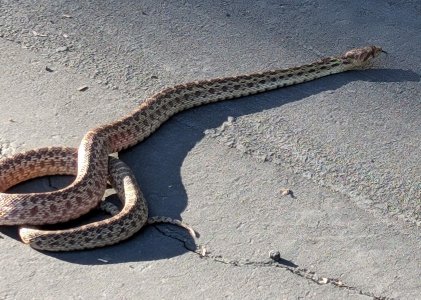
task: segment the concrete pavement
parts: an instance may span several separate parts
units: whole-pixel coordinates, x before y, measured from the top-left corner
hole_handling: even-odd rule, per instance
[[[150,138],[120,155],[134,170],[153,214],[181,217],[197,229],[202,236],[196,242],[209,252],[207,259],[191,251],[196,245],[182,230],[168,226],[150,226],[128,241],[115,246],[97,250],[56,254],[36,252],[18,241],[15,228],[0,228],[0,299],[136,299],[140,298],[261,299],[356,299],[377,298],[420,299],[421,289],[420,184],[421,72],[419,3],[415,1],[379,3],[358,1],[303,1],[265,1],[256,2],[186,1],[173,3],[165,1],[74,1],[0,2],[0,124],[0,154],[4,156],[27,149],[50,145],[76,146],[87,129],[122,116],[154,92],[177,83],[307,63],[324,56],[339,54],[352,47],[374,44],[384,47],[390,54],[378,61],[374,70],[346,73],[260,95],[198,108],[175,116]],[[63,186],[70,178],[49,178],[22,185],[16,190],[43,191]],[[276,262],[269,258],[269,251],[279,251],[281,259]],[[284,188],[292,190],[294,197],[281,195]]]

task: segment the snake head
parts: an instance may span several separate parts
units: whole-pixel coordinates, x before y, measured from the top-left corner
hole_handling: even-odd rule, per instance
[[[358,48],[352,49],[343,54],[341,58],[348,64],[351,64],[355,66],[360,66],[364,65],[370,61],[374,58],[378,56],[382,53],[386,53],[382,48],[374,46],[366,46],[368,47]]]

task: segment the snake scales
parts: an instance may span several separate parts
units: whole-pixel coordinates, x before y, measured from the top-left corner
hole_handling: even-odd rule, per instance
[[[20,232],[22,240],[35,248],[53,251],[62,251],[98,247],[116,243],[134,234],[148,221],[147,205],[129,168],[119,160],[109,157],[109,153],[115,153],[139,143],[150,135],[163,123],[176,113],[199,105],[246,96],[312,80],[332,74],[365,67],[370,60],[385,51],[375,45],[362,48],[353,49],[337,57],[330,57],[302,66],[237,76],[192,82],[165,89],[144,101],[136,110],[115,122],[92,129],[84,136],[78,149],[61,147],[43,148],[22,153],[0,160],[0,218],[0,225],[38,225],[59,223],[80,217],[99,205],[107,184],[108,177],[124,205],[123,209],[110,218],[75,228],[57,231],[45,231],[30,227],[21,227]],[[76,177],[72,184],[60,190],[44,193],[10,194],[4,192],[11,187],[23,181],[41,176],[73,173]],[[149,222],[171,222],[183,226],[180,221],[169,219],[149,218]]]

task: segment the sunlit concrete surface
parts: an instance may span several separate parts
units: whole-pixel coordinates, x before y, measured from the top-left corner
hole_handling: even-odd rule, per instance
[[[147,227],[129,240],[118,245],[96,250],[57,254],[38,252],[20,242],[15,227],[0,227],[0,299],[371,299],[419,299],[421,292],[421,239],[420,235],[421,207],[421,105],[420,98],[421,50],[421,4],[416,1],[24,1],[0,1],[0,156],[4,157],[23,150],[52,145],[77,146],[88,129],[116,119],[132,110],[145,99],[162,89],[179,83],[310,63],[322,57],[340,54],[351,48],[374,44],[382,47],[389,53],[377,60],[372,69],[345,73],[264,94],[201,107],[178,114],[144,142],[119,155],[132,168],[149,203],[151,214],[182,218],[200,232],[200,238],[195,241],[177,227],[160,225]],[[15,189],[26,192],[53,190],[68,183],[72,179],[51,177],[25,184]],[[280,251],[277,260],[270,259],[271,252]],[[206,257],[192,251],[197,247]]]

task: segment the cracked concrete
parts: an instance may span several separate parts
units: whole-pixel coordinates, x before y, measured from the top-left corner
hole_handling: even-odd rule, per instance
[[[148,226],[128,241],[112,247],[72,253],[43,253],[32,250],[19,241],[14,227],[0,227],[0,299],[137,299],[141,298],[164,299],[184,298],[231,299],[420,299],[421,290],[420,181],[420,76],[421,72],[419,2],[415,1],[374,3],[359,1],[229,1],[89,1],[6,1],[0,1],[0,156],[41,146],[64,145],[76,147],[86,130],[126,114],[146,97],[161,89],[181,82],[303,64],[357,46],[372,44],[383,46],[390,54],[377,62],[374,70],[342,74],[301,85],[242,99],[202,107],[177,115],[143,143],[119,154],[133,169],[150,206],[151,214],[182,218],[202,234],[196,242],[176,226],[160,225]],[[51,177],[32,181],[16,187],[14,191],[45,191],[62,187],[73,179],[68,177]],[[97,212],[69,225],[98,219]]]
[[[269,254],[270,260],[262,261],[253,261],[246,259],[242,261],[238,260],[231,260],[226,258],[221,255],[213,255],[207,252],[205,247],[201,246],[193,248],[183,239],[169,235],[162,231],[157,227],[156,229],[165,235],[175,239],[181,242],[185,249],[200,256],[202,259],[209,259],[214,262],[229,265],[235,267],[281,268],[299,277],[306,279],[319,285],[329,284],[339,288],[348,290],[374,299],[383,300],[393,299],[392,298],[375,295],[373,293],[361,290],[356,287],[347,285],[339,279],[319,276],[317,276],[315,271],[311,271],[305,268],[301,268],[293,263],[282,258],[278,251],[271,251]]]

